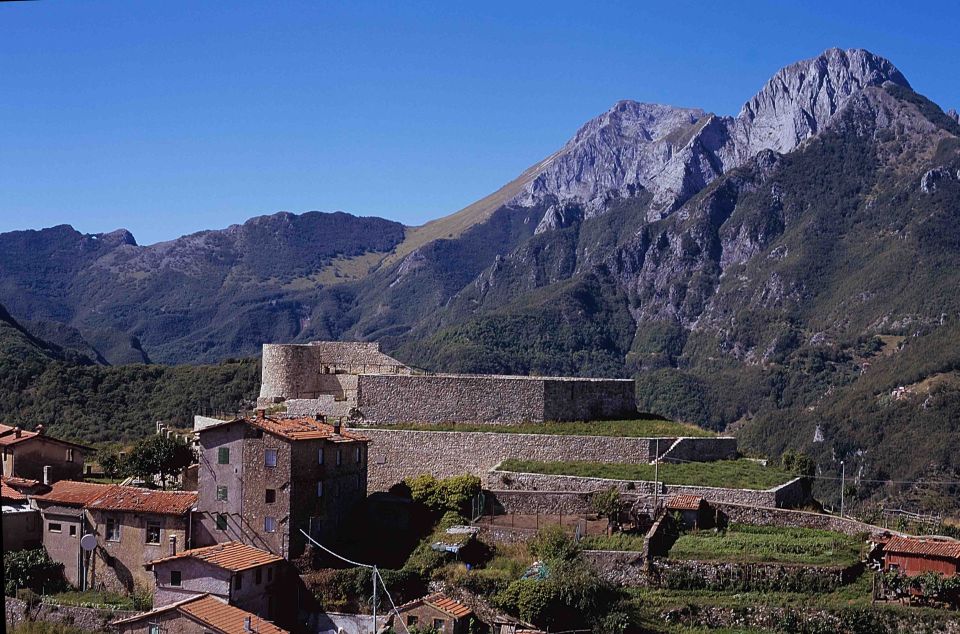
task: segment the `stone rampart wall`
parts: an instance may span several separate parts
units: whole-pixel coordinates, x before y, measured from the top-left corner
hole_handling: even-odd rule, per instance
[[[685,437],[676,440],[668,450],[661,455],[661,461],[668,462],[674,461],[679,462],[689,461],[700,462],[709,462],[736,458],[738,453],[737,440],[733,437],[717,437],[707,438]]]
[[[465,423],[510,424],[551,420],[587,420],[636,416],[633,380],[620,380],[464,375],[360,375],[358,385],[358,411],[365,422],[376,424],[419,422],[424,423]]]
[[[371,491],[382,491],[405,478],[429,472],[438,477],[445,477],[467,473],[485,477],[490,470],[505,459],[521,459],[547,461],[575,460],[620,463],[637,463],[648,462],[653,458],[655,440],[644,438],[505,433],[501,432],[472,432],[412,431],[370,427],[357,430],[371,439],[369,447],[369,485]],[[696,444],[708,453],[719,453],[706,450],[711,442],[716,442],[723,448],[728,446],[731,439],[708,439]],[[676,439],[659,440],[661,451]],[[498,490],[506,487],[492,486]]]

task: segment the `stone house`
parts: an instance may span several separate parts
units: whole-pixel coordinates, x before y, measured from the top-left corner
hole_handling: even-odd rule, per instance
[[[960,541],[945,538],[937,539],[893,536],[883,545],[884,567],[885,571],[898,571],[910,577],[929,572],[936,572],[948,577],[953,577],[960,573]]]
[[[220,544],[188,550],[150,562],[147,566],[155,576],[154,607],[160,607],[179,602],[189,598],[207,594],[266,619],[280,621],[284,615],[291,616],[296,614],[297,602],[296,584],[292,583],[297,574],[282,557],[238,542],[228,542]]]
[[[673,496],[666,501],[664,508],[669,513],[679,515],[681,521],[684,528],[698,530],[702,528],[709,528],[712,523],[708,505],[703,497],[691,494],[679,494]]]
[[[228,604],[220,599],[207,594],[203,594],[157,608],[151,611],[131,617],[115,621],[111,624],[113,629],[122,634],[206,634],[212,633],[225,634],[287,634],[287,630],[282,629],[274,624],[240,608]]]
[[[20,478],[1,476],[0,481],[0,503],[2,503],[2,548],[4,552],[17,550],[37,548],[41,545],[41,536],[39,512],[30,505],[28,498],[28,493],[32,493],[43,487],[37,481]]]
[[[408,628],[415,626],[421,630],[431,628],[442,634],[466,634],[473,614],[472,609],[440,592],[406,603],[397,608],[398,614],[395,618],[399,619],[402,625]],[[399,624],[394,623],[395,627]]]
[[[367,439],[343,428],[339,423],[329,424],[318,418],[269,417],[260,409],[255,417],[238,419],[208,426],[198,431],[200,448],[199,497],[194,526],[195,545],[200,546],[229,541],[237,541],[288,558],[299,557],[305,550],[307,541],[300,531],[306,532],[321,543],[334,541],[346,518],[366,498],[367,478]]]
[[[191,511],[196,503],[196,494],[191,492],[161,491],[126,486],[67,481],[60,481],[53,484],[49,492],[31,498],[40,512],[43,524],[43,544],[53,559],[64,564],[66,578],[71,584],[83,588],[105,588],[118,591],[129,591],[138,586],[153,588],[153,576],[144,565],[165,555],[174,554],[189,545]],[[90,533],[97,536],[97,546],[91,554],[80,550],[80,536]]]
[[[2,450],[2,475],[39,480],[48,483],[63,479],[80,479],[82,475],[85,457],[91,451],[88,447],[67,441],[46,436],[43,425],[38,426],[36,431],[29,431],[16,427],[0,424],[0,450]]]

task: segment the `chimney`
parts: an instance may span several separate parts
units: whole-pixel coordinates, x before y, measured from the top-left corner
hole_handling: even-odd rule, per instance
[[[256,409],[256,418],[259,419],[264,419],[266,415],[265,409]]]
[[[321,413],[316,413],[314,417],[316,422],[323,423],[327,422],[326,421],[326,416]]]
[[[51,465],[45,465],[42,472],[43,474],[43,484],[48,486],[52,484],[51,471]]]
[[[177,553],[177,537],[174,535],[169,535],[170,556],[175,556]]]
[[[341,432],[342,424],[343,417],[339,417],[333,424],[333,433],[338,436]]]
[[[22,429],[18,426],[17,425],[14,429],[14,433],[16,438],[21,438],[22,434]]]
[[[155,422],[156,428],[156,433],[159,434],[163,431],[164,427],[164,423],[161,421],[157,421]]]
[[[41,424],[37,426],[35,432],[39,435],[44,435],[45,431],[45,425]]]
[[[247,632],[252,632],[254,631],[252,625],[252,617],[248,616],[244,618],[244,631]]]

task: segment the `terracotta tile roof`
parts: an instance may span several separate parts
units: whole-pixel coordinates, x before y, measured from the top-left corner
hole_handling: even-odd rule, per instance
[[[335,442],[351,442],[355,441],[366,442],[368,438],[342,427],[339,435],[334,433],[333,425],[319,421],[311,417],[266,417],[242,418],[203,428],[200,433],[223,426],[239,422],[243,422],[269,433],[292,440],[326,439]]]
[[[0,482],[0,498],[13,501],[23,501],[27,499],[26,495],[8,485],[4,478],[4,480]]]
[[[884,545],[884,552],[890,553],[924,555],[947,558],[960,559],[960,541],[952,540],[939,540],[894,536]]]
[[[151,566],[160,563],[187,558],[192,558],[204,561],[218,567],[236,572],[284,560],[281,557],[248,545],[237,542],[227,542],[220,544],[187,550],[173,556],[162,558],[151,562],[146,566]]]
[[[40,486],[40,482],[36,480],[12,476],[2,476],[2,480],[10,486],[14,487],[31,488]]]
[[[100,510],[134,512],[174,515],[182,515],[188,512],[196,504],[198,497],[196,492],[182,491],[162,491],[117,485],[111,485],[86,504],[87,508]]]
[[[472,614],[472,610],[465,605],[449,597],[443,593],[437,593],[408,602],[403,605],[399,606],[398,611],[402,612],[410,609],[422,604],[426,604],[447,614],[457,619],[465,617]]]
[[[133,623],[152,618],[158,614],[176,611],[220,634],[246,634],[245,623],[247,617],[251,619],[253,630],[259,634],[288,634],[287,630],[282,629],[258,616],[222,601],[207,594],[204,594],[164,606],[135,616],[113,621],[112,625]]]
[[[44,435],[34,431],[30,431],[21,429],[19,438],[16,433],[18,428],[0,423],[0,446],[9,446],[39,437],[41,437],[47,440],[83,449],[89,449],[88,447],[76,443]]]
[[[46,502],[74,506],[83,506],[103,493],[114,485],[101,484],[66,480],[61,480],[51,485],[51,490],[45,494],[33,496],[34,499],[40,502]]]
[[[700,506],[704,502],[704,498],[691,494],[678,494],[669,499],[666,504],[666,508],[672,510],[699,510]]]

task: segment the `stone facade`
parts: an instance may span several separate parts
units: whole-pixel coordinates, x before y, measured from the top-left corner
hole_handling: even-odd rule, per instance
[[[10,597],[5,597],[6,631],[10,631],[15,627],[31,621],[42,621],[52,623],[61,623],[86,632],[99,632],[106,631],[110,622],[115,619],[134,616],[136,612],[117,610],[107,610],[75,606],[64,606],[51,603],[42,603],[30,609],[25,601]]]
[[[0,424],[0,446],[2,446],[2,475],[44,481],[44,468],[49,467],[50,482],[65,479],[81,479],[83,467],[88,448],[83,446],[47,436],[41,432],[23,430]]]
[[[201,449],[197,513],[194,518],[196,547],[229,541],[238,541],[287,558],[296,557],[303,553],[307,542],[299,530],[305,530],[322,543],[333,541],[347,516],[367,495],[367,442],[346,439],[306,438],[295,440],[267,432],[242,419],[202,429],[198,435]],[[276,453],[275,466],[267,466],[267,451]],[[221,456],[228,462],[221,464]]]
[[[886,529],[852,519],[819,513],[779,508],[761,507],[727,503],[715,503],[711,505],[726,517],[729,522],[763,526],[775,526],[805,528],[834,531],[853,536],[866,533],[882,532]]]
[[[485,478],[488,471],[505,459],[522,459],[546,461],[576,460],[617,463],[639,463],[652,461],[657,447],[663,456],[673,447],[684,445],[687,458],[705,461],[732,458],[737,454],[736,438],[644,438],[505,433],[501,432],[472,432],[414,431],[383,428],[363,428],[360,432],[370,438],[370,487],[372,491],[384,491],[405,478],[429,472],[439,478],[469,473]]]
[[[589,492],[615,488],[623,493],[649,496],[654,494],[654,483],[650,481],[633,481],[575,476],[509,472],[494,469],[487,474],[486,488],[493,490],[558,491]],[[692,494],[703,498],[711,503],[722,502],[746,505],[776,507],[805,501],[806,487],[801,477],[769,490],[758,490],[682,485],[667,485],[659,482],[659,496],[668,496],[680,494]]]
[[[376,343],[315,342],[307,345],[265,344],[263,349],[261,390],[258,403],[261,408],[284,402],[290,415],[348,416],[371,424],[452,422],[502,424],[632,417],[636,415],[633,380],[479,375],[417,374],[400,362],[380,352]]]
[[[137,587],[153,589],[153,574],[145,569],[144,565],[156,559],[182,550],[188,546],[189,528],[189,513],[182,516],[136,512],[107,512],[96,510],[87,510],[88,529],[98,536],[98,546],[90,559],[87,580],[90,587],[105,587],[116,592],[128,592]],[[106,537],[107,519],[114,519],[120,525],[119,538],[113,541]],[[149,525],[160,527],[160,540],[150,544],[147,539],[147,530]]]

